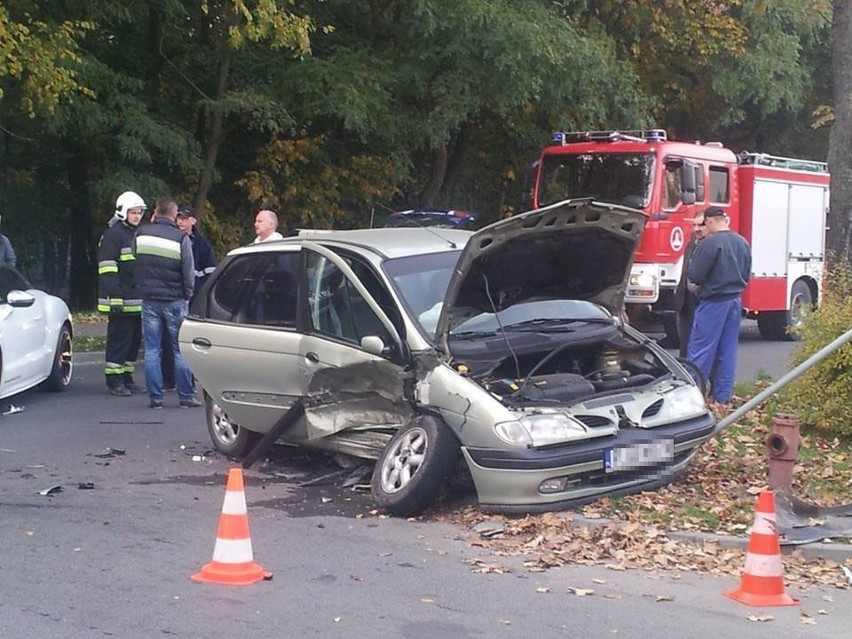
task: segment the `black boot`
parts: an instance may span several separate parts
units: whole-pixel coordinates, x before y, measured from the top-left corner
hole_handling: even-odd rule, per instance
[[[140,392],[144,389],[133,381],[133,377],[131,373],[126,373],[123,377],[123,386],[129,391],[134,393],[136,392]]]
[[[120,376],[115,380],[109,380],[108,385],[111,395],[115,396],[126,397],[132,395],[131,391],[123,385],[123,380]]]

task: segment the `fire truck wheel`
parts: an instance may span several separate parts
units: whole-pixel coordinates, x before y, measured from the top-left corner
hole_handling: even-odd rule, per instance
[[[761,335],[765,340],[782,341],[798,341],[802,337],[794,330],[802,325],[806,315],[814,309],[813,295],[809,285],[803,280],[797,280],[791,290],[790,307],[788,311],[779,311],[763,312],[758,315],[758,327]]]
[[[814,304],[813,295],[810,286],[803,280],[797,280],[793,285],[791,292],[790,308],[786,314],[785,323],[784,338],[788,340],[793,340],[798,341],[802,339],[801,335],[797,331],[803,324],[808,314],[814,310]]]

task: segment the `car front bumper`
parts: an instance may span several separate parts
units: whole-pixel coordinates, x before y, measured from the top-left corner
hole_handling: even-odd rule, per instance
[[[715,421],[710,413],[693,419],[651,429],[622,429],[615,435],[572,444],[535,449],[492,449],[461,447],[476,487],[479,501],[484,509],[494,512],[517,513],[561,510],[590,502],[604,496],[613,496],[657,488],[670,482],[683,471],[702,443],[711,436]],[[612,449],[656,442],[669,439],[674,442],[673,459],[659,464],[609,472],[605,469],[605,455]],[[544,481],[565,481],[565,488],[551,493],[539,490]]]

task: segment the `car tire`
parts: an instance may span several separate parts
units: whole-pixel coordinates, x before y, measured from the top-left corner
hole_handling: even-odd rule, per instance
[[[206,418],[209,434],[216,450],[230,457],[239,458],[247,454],[258,440],[261,435],[241,427],[229,419],[227,415],[215,401],[205,391],[204,396]]]
[[[44,383],[44,388],[49,391],[54,392],[60,392],[66,390],[71,382],[73,371],[73,349],[71,333],[67,324],[62,327],[58,340],[51,371]]]
[[[420,415],[398,430],[384,448],[373,471],[371,486],[374,502],[393,515],[405,517],[417,515],[434,503],[438,497],[456,461],[459,450],[458,441],[448,426],[432,415]]]

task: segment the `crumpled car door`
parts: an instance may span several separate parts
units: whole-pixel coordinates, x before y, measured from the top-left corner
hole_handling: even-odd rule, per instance
[[[397,329],[370,290],[386,293],[385,305],[392,299],[376,275],[361,269],[369,281],[365,282],[355,274],[351,264],[324,246],[305,243],[307,312],[310,327],[301,341],[302,368],[306,384],[306,408],[307,434],[309,439],[321,438],[346,430],[395,429],[409,418],[411,411],[404,394],[404,377],[405,345]],[[376,352],[377,337],[384,346],[383,352]]]

